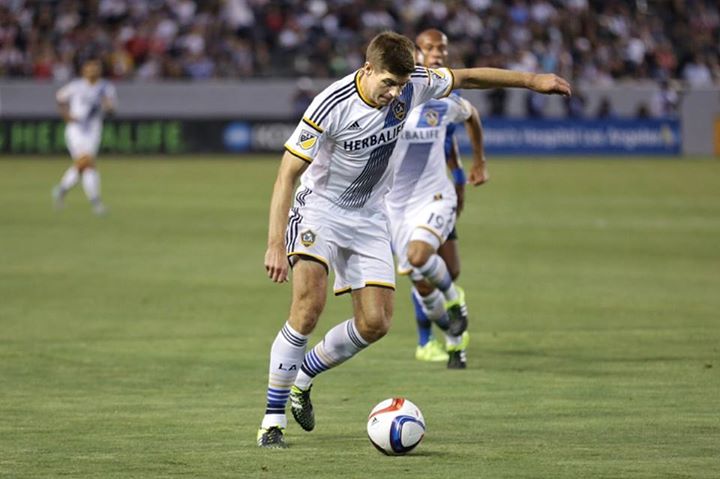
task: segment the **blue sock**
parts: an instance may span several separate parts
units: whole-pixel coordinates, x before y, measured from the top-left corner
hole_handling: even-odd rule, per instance
[[[418,345],[423,346],[429,342],[431,335],[432,322],[427,317],[424,311],[421,303],[417,296],[414,292],[411,293],[412,300],[414,305],[416,320],[418,335]]]

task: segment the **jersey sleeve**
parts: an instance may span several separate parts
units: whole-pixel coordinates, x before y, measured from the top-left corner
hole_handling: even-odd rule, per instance
[[[415,106],[434,98],[442,98],[448,96],[452,91],[454,82],[454,78],[450,69],[446,68],[440,68],[436,69],[421,67],[417,67],[411,75],[411,81],[413,82],[414,90],[417,92]]]
[[[329,88],[317,95],[313,100],[284,146],[286,150],[295,156],[309,163],[313,161],[323,142],[327,141],[335,129],[337,110],[334,106],[335,95],[328,92]]]
[[[447,98],[448,108],[447,118],[450,123],[457,123],[466,121],[472,116],[472,106],[467,100],[457,95],[453,94]]]

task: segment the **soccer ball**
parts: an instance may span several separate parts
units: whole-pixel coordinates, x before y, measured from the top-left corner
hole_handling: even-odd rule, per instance
[[[377,449],[387,455],[402,455],[414,449],[422,440],[426,429],[423,415],[417,406],[407,399],[397,397],[384,400],[376,405],[371,411],[368,418],[367,430],[370,441]]]

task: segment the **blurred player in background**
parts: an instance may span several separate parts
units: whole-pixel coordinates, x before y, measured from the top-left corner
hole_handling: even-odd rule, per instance
[[[82,64],[81,77],[60,88],[56,95],[61,115],[66,123],[65,138],[67,146],[74,164],[65,172],[58,185],[53,188],[52,196],[56,207],[61,208],[64,204],[65,195],[80,182],[95,214],[102,215],[107,211],[101,199],[100,178],[95,162],[100,144],[102,131],[103,115],[113,112],[116,106],[116,94],[114,86],[109,82],[101,78],[101,65],[99,60],[89,59]]]
[[[470,176],[471,184],[483,184],[488,178],[483,151],[481,126],[478,112],[468,101],[453,93],[446,98],[432,100],[414,109],[409,116],[395,150],[393,163],[398,165],[394,184],[386,199],[390,215],[393,250],[398,259],[398,272],[409,276],[413,282],[412,298],[415,305],[418,329],[417,359],[429,361],[447,361],[448,368],[461,369],[466,367],[466,352],[469,336],[465,330],[467,326],[467,309],[463,290],[453,283],[459,272],[459,261],[454,233],[456,217],[460,209],[466,180],[460,164],[452,134],[447,131],[456,123],[465,121],[474,151],[474,160]],[[423,31],[416,39],[418,63],[430,68],[445,67],[448,53],[447,37],[437,29]],[[431,337],[432,321],[446,333],[446,347]],[[455,180],[455,188],[446,175],[446,142],[452,154],[448,162]],[[446,245],[443,250],[448,260],[438,255],[440,245]]]
[[[397,33],[383,32],[369,42],[364,67],[331,85],[317,95],[288,141],[276,179],[271,200],[265,267],[269,278],[276,283],[287,282],[291,260],[293,271],[292,298],[289,317],[271,345],[265,413],[256,438],[259,447],[285,448],[284,431],[287,424],[285,409],[289,398],[294,418],[307,432],[316,425],[309,391],[317,375],[341,364],[384,336],[389,331],[394,299],[394,269],[385,197],[393,181],[395,166],[390,161],[397,139],[412,108],[434,98],[446,97],[455,88],[521,87],[545,93],[570,94],[569,83],[553,74],[541,75],[496,69],[477,68],[456,70],[415,67],[413,42]],[[335,272],[335,294],[351,293],[354,317],[336,325],[306,354],[306,345],[326,303],[328,273]],[[298,178],[300,182],[291,210],[292,193]]]

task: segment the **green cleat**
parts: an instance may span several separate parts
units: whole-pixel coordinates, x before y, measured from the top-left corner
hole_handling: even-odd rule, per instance
[[[447,334],[454,336],[459,336],[466,331],[468,324],[468,317],[467,306],[465,300],[465,294],[463,289],[456,285],[455,287],[458,293],[458,298],[452,301],[448,301],[445,305],[448,315],[448,320],[449,324]]]
[[[437,339],[432,339],[423,346],[417,346],[415,356],[416,360],[432,362],[444,362],[448,360],[448,354],[442,344]]]
[[[257,435],[257,443],[258,447],[273,449],[283,449],[287,448],[284,438],[284,429],[278,426],[273,426],[268,428],[259,428]]]
[[[469,334],[466,330],[462,335],[460,344],[456,346],[448,347],[448,354],[449,356],[447,364],[447,369],[465,369],[467,365],[466,360],[466,350],[469,343]]]
[[[312,431],[315,426],[315,420],[312,402],[310,398],[310,393],[312,385],[306,390],[303,390],[294,385],[293,385],[290,392],[291,410],[294,418],[305,431]]]

